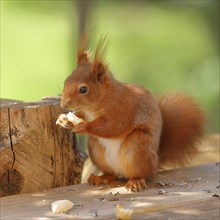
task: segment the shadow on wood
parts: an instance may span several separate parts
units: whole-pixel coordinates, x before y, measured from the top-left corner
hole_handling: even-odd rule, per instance
[[[148,188],[140,192],[136,193],[128,191],[124,188],[125,181],[118,181],[108,185],[104,185],[97,187],[86,184],[82,184],[47,190],[37,193],[8,196],[1,198],[1,220],[18,219],[108,219],[114,219],[118,218],[127,219],[118,215],[116,207],[121,204],[127,210],[131,210],[132,214],[131,219],[148,219],[152,220],[171,219],[199,220],[203,219],[210,220],[219,219],[220,216],[219,209],[219,163],[210,163],[210,164],[178,169],[159,173],[158,177],[151,182],[148,182]],[[65,213],[59,214],[54,214],[51,209],[51,203],[57,200],[61,200],[66,198],[75,204],[72,209]]]

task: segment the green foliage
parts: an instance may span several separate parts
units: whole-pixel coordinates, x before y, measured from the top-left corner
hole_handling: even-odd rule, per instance
[[[192,4],[192,1],[186,1],[183,5],[182,1],[167,1],[167,3],[146,1],[125,2],[121,1],[90,1],[90,11],[88,19],[88,26],[91,33],[91,49],[94,49],[100,35],[108,32],[110,40],[110,46],[107,58],[110,69],[118,80],[141,84],[157,94],[163,94],[169,90],[183,91],[196,97],[207,111],[209,121],[208,132],[219,132],[219,70],[218,31],[219,19],[215,2],[208,0],[204,6],[204,1]],[[56,95],[62,92],[63,82],[68,74],[74,69],[76,54],[76,45],[78,33],[77,6],[70,1],[1,1],[1,97],[24,100],[33,100],[50,95]]]
[[[71,32],[70,20],[69,15],[65,13],[67,10],[63,11],[58,8],[54,8],[53,13],[50,12],[49,3],[52,7],[51,1],[40,2],[42,1],[1,1],[1,67],[1,97],[23,100],[25,101],[39,99],[44,96],[55,95],[62,92],[62,86],[64,78],[71,72],[73,67],[71,64],[72,51],[70,51],[71,42],[76,41],[76,37]]]

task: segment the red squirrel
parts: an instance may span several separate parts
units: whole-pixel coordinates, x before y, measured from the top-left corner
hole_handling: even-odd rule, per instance
[[[177,93],[170,93],[161,98],[157,98],[149,91],[141,86],[137,85],[120,82],[114,78],[105,61],[107,49],[106,37],[101,37],[98,43],[95,53],[93,62],[89,61],[89,55],[86,50],[87,42],[86,38],[82,38],[78,50],[78,55],[77,66],[70,76],[65,80],[63,92],[61,99],[61,107],[66,108],[74,112],[76,116],[80,118],[80,122],[76,124],[71,123],[65,115],[60,116],[58,120],[60,125],[71,130],[75,133],[79,133],[88,134],[88,144],[89,154],[92,161],[104,174],[100,176],[91,174],[87,181],[91,185],[96,185],[109,183],[120,177],[128,179],[126,188],[133,191],[139,191],[147,187],[146,181],[155,176],[159,168],[166,164],[182,165],[192,157],[196,151],[195,145],[202,135],[205,119],[203,112],[195,100],[185,95]]]

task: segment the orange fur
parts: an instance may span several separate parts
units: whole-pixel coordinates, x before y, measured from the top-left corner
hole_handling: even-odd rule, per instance
[[[98,184],[115,179],[115,176],[122,176],[129,179],[128,183],[126,187],[132,190],[139,190],[147,187],[143,181],[153,177],[157,172],[159,164],[176,163],[182,164],[195,152],[194,143],[201,137],[204,121],[204,117],[202,112],[196,103],[190,98],[183,95],[173,94],[164,97],[158,102],[149,91],[140,86],[131,84],[125,84],[118,81],[113,77],[104,61],[107,50],[106,37],[101,37],[95,53],[95,57],[93,63],[89,63],[87,55],[85,59],[85,40],[82,40],[78,52],[78,66],[66,80],[61,102],[61,106],[68,108],[73,111],[77,111],[77,115],[83,115],[84,122],[75,126],[72,130],[77,133],[85,133],[89,135],[89,139],[88,143],[90,156],[94,164],[103,171],[105,175],[100,177],[91,176],[88,180],[90,184]],[[80,90],[83,86],[87,90],[81,94]]]
[[[77,58],[78,58],[77,62],[78,66],[85,64],[89,62],[89,53],[90,52],[86,51],[88,41],[88,37],[87,33],[84,33],[81,38],[80,41],[78,49],[78,53],[77,56],[78,54]]]
[[[162,133],[160,144],[159,156],[160,158],[160,166],[183,166],[194,156],[197,151],[196,147],[196,143],[198,143],[201,138],[203,134],[203,128],[205,120],[204,112],[200,108],[197,102],[190,97],[186,95],[177,93],[169,93],[161,98],[159,104],[160,109],[162,113],[163,124]]]
[[[105,173],[112,174],[114,173],[110,166],[106,164],[105,159],[105,149],[103,147],[95,137],[91,136],[88,141],[89,151],[90,156],[93,163],[96,164],[97,167]]]

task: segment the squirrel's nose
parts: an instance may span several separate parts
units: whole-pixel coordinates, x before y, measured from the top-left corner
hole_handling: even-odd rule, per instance
[[[62,102],[60,104],[61,108],[66,108],[68,106]]]
[[[68,108],[68,106],[70,102],[70,100],[65,100],[61,99],[61,104],[60,102],[61,108]]]

